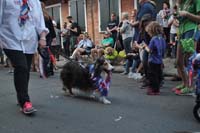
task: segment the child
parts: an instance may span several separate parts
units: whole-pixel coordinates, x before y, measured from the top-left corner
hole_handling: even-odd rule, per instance
[[[162,66],[163,62],[162,60],[164,56],[166,45],[166,43],[162,35],[163,33],[162,27],[157,22],[153,21],[147,26],[146,30],[148,34],[152,37],[149,46],[145,45],[144,46],[144,47],[149,54],[148,62],[149,76],[149,83],[150,81],[149,87],[147,93],[147,95],[160,95],[160,88],[162,77]]]

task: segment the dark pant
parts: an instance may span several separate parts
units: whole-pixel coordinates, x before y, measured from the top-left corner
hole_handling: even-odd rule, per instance
[[[149,67],[148,76],[149,80],[150,84],[149,83],[150,87],[151,88],[152,88],[154,92],[158,92],[160,88],[160,84],[162,79],[162,68],[161,70],[162,65],[160,64],[150,63],[149,61],[149,64],[148,69]]]
[[[145,77],[148,81],[148,57],[149,55],[147,51],[145,50],[142,57],[143,58],[142,61],[144,71]]]
[[[167,54],[166,52],[167,56],[167,57],[171,57],[171,49],[169,44],[170,40],[170,28],[163,28],[166,40],[167,46],[166,45],[166,50]]]
[[[65,55],[68,57],[70,56],[70,38],[66,38],[66,39],[63,43]]]
[[[124,41],[123,39],[123,44],[125,51],[126,54],[130,53],[131,49],[131,44],[132,38],[130,36],[128,39],[127,37]]]
[[[24,103],[28,101],[30,101],[28,93],[28,86],[30,74],[30,69],[32,61],[33,55],[34,54],[25,54],[21,51],[13,50],[4,49],[5,53],[10,60],[14,68],[14,83],[17,94],[17,98],[19,103],[22,108],[24,104]]]
[[[70,55],[72,55],[72,54],[75,49],[75,47],[77,43],[77,38],[79,37],[75,36],[71,36],[70,39]]]

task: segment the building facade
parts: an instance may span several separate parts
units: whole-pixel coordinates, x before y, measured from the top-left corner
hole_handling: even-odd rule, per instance
[[[105,31],[108,20],[109,21],[111,12],[115,12],[117,14],[119,21],[122,12],[127,12],[131,13],[132,9],[137,9],[138,4],[137,3],[138,0],[41,0],[45,2],[47,9],[49,13],[56,22],[60,24],[62,29],[62,25],[66,22],[66,17],[70,15],[73,16],[74,20],[79,24],[82,30],[83,31],[87,31],[89,34],[91,38],[95,43],[96,44],[98,44],[102,38],[102,32]],[[158,5],[157,7],[159,7],[158,10],[162,8],[162,1],[165,1],[163,0],[155,0]]]

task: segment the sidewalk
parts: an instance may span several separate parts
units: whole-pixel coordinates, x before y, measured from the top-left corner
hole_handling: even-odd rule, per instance
[[[169,58],[165,58],[164,61],[165,68],[164,69],[164,75],[167,76],[172,76],[177,75],[177,70],[174,66],[175,59]],[[62,67],[67,61],[64,57],[60,56],[60,61],[57,61],[57,66],[58,68],[62,68]],[[123,72],[123,66],[119,66],[119,65],[117,66],[113,66],[115,67],[114,71],[115,73],[119,73]]]

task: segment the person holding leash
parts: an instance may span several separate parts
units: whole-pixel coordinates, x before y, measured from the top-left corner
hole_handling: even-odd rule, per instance
[[[46,36],[49,30],[45,26],[44,19],[41,7],[40,0],[1,0],[0,3],[0,45],[1,43],[5,53],[8,57],[13,65],[14,69],[14,83],[17,94],[17,99],[23,113],[27,115],[27,114],[31,114],[37,110],[32,106],[28,92],[28,86],[30,74],[30,68],[33,56],[37,49],[39,43],[39,47],[46,47]],[[39,41],[37,40],[39,36]]]

